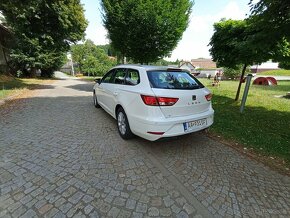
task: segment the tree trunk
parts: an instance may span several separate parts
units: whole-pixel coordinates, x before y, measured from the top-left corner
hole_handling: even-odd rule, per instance
[[[2,48],[3,55],[5,60],[5,62],[9,69],[13,72],[14,70],[10,65],[8,62],[8,61],[5,50],[4,49],[4,45],[3,47],[0,43],[0,45]]]
[[[36,72],[38,70],[34,67],[32,67],[30,71],[30,77],[35,78],[36,78]]]
[[[236,95],[235,100],[236,101],[239,99],[240,91],[243,79],[244,79],[244,75],[246,70],[247,65],[245,64],[244,64],[242,72],[240,79],[239,84]]]
[[[81,72],[78,72],[82,74],[82,66],[83,65],[79,64],[79,71]]]

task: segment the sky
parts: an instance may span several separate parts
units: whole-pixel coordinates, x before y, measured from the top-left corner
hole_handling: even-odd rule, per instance
[[[189,25],[182,38],[179,42],[177,46],[173,51],[171,56],[165,59],[174,61],[177,59],[181,60],[181,59],[189,61],[195,58],[210,58],[209,49],[208,45],[213,32],[213,24],[222,18],[233,19],[244,19],[249,13],[249,8],[248,4],[250,0],[195,0],[195,3],[193,7]],[[105,28],[103,27],[101,11],[100,0],[81,0],[85,10],[85,14],[86,18],[89,22],[86,32],[86,38],[93,40],[95,44],[99,45],[104,44],[108,44],[107,33]]]

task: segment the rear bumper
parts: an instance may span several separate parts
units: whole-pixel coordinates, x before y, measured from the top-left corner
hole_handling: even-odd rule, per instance
[[[166,118],[156,120],[150,119],[145,119],[138,117],[132,117],[128,116],[129,121],[132,132],[137,135],[148,140],[153,141],[160,139],[160,138],[177,136],[199,131],[207,128],[213,124],[214,116],[214,111],[211,107],[211,109],[205,112],[198,114],[187,116],[182,117]],[[204,125],[192,128],[190,131],[185,131],[183,124],[192,121],[199,120],[201,119],[206,119],[206,125]],[[161,135],[151,134],[147,132],[165,133]]]

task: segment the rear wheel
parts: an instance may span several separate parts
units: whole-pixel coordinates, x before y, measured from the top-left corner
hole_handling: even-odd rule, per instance
[[[121,137],[126,140],[134,137],[134,135],[131,131],[127,117],[125,112],[123,108],[119,108],[117,112],[117,119],[118,131]]]
[[[98,104],[97,97],[94,91],[93,93],[93,99],[94,105],[96,108],[100,108],[100,105]]]

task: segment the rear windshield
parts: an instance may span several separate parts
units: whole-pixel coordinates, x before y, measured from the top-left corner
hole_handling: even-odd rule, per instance
[[[194,77],[189,73],[185,71],[179,71],[181,72],[175,71],[147,71],[147,74],[152,88],[167,89],[175,89],[188,90],[195,89],[204,88],[204,87],[201,82],[200,82]]]

